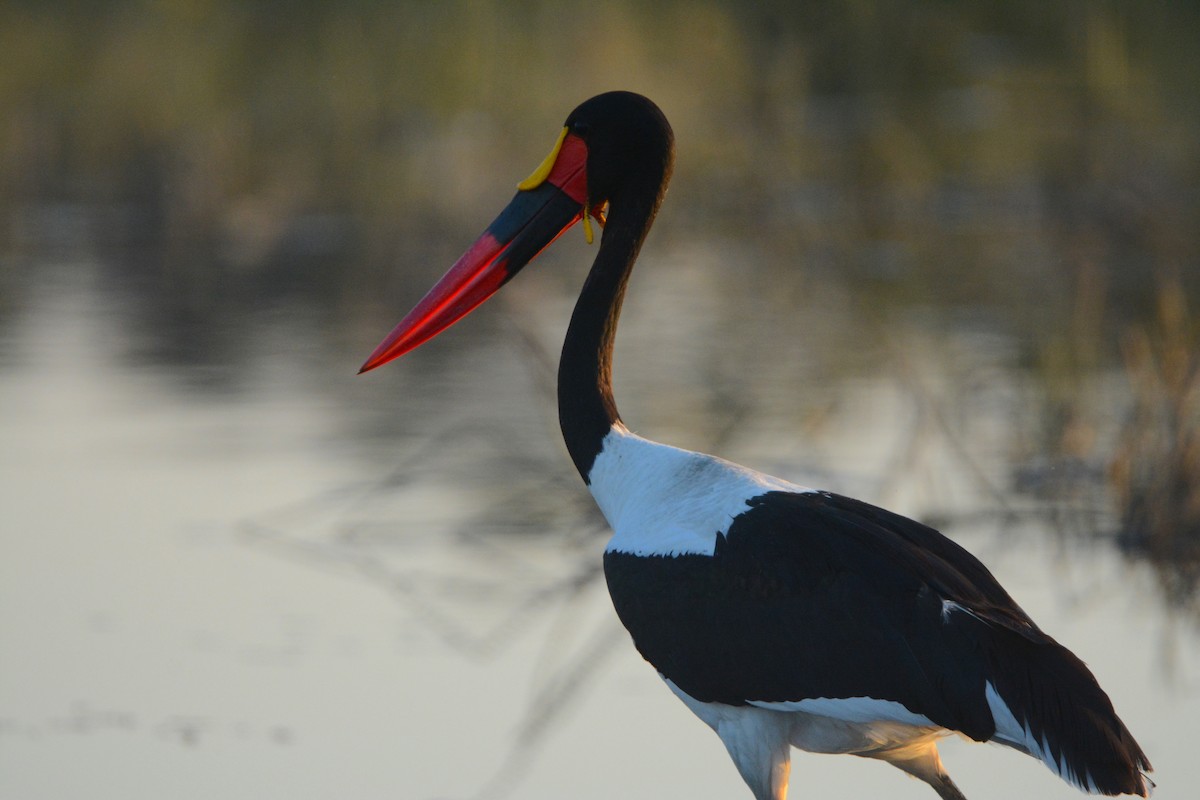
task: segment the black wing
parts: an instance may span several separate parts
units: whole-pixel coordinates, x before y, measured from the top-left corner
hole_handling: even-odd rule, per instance
[[[1019,716],[1025,705],[994,676],[998,652],[1024,661],[1046,653],[1073,673],[1081,670],[1113,717],[1110,703],[1080,661],[1042,632],[975,557],[932,528],[868,504],[834,494],[773,492],[748,500],[749,509],[734,520],[712,556],[697,555],[641,557],[618,553],[605,554],[605,569],[614,606],[644,657],[682,690],[699,700],[737,705],[753,701],[793,701],[805,699],[867,697],[895,701],[938,724],[981,741],[992,737],[996,728],[984,693],[989,679]]]

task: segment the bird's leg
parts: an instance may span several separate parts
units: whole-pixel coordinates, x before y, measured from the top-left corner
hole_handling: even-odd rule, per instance
[[[947,774],[943,773],[941,776],[931,783],[932,788],[936,791],[943,800],[967,800],[966,798]]]
[[[737,768],[757,800],[786,800],[790,768],[790,745],[788,734],[791,723],[786,714],[774,711],[743,707],[737,709],[737,713],[720,721],[715,727]]]
[[[860,754],[882,760],[929,784],[943,800],[967,800],[949,776],[941,762],[935,741],[926,741],[888,750]]]

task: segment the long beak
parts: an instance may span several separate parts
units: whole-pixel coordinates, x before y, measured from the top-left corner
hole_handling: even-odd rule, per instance
[[[551,154],[533,176],[521,183],[518,193],[477,240],[371,354],[359,372],[369,371],[418,347],[478,307],[559,236],[583,216],[587,200],[586,173],[587,147],[581,139],[564,131]]]

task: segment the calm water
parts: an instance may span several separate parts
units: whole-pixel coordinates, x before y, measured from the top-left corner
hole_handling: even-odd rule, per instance
[[[316,341],[312,319],[283,312],[245,331],[237,357],[186,368],[156,362],[142,334],[131,333],[124,298],[101,286],[87,261],[46,267],[31,278],[20,313],[6,320],[0,354],[0,790],[2,798],[470,798],[744,797],[746,792],[717,739],[663,688],[616,624],[597,571],[604,533],[557,440],[547,376],[538,359],[555,351],[572,287],[533,276],[461,331],[377,375],[356,379],[354,368],[387,328]],[[1196,625],[1165,610],[1153,574],[1104,546],[1079,546],[1053,533],[1041,506],[1008,491],[1021,436],[1022,380],[1005,336],[980,321],[926,319],[897,327],[887,345],[853,319],[851,304],[828,297],[793,298],[751,315],[705,254],[677,250],[638,274],[617,363],[623,413],[642,432],[922,515],[944,518],[946,531],[982,557],[1032,615],[1091,665],[1155,763],[1160,799],[1193,797],[1200,773],[1189,739],[1200,710]],[[1030,758],[953,740],[942,746],[948,769],[971,798],[1077,796]],[[879,763],[796,754],[792,780],[795,797],[930,797],[928,788]],[[738,339],[727,336],[737,319],[756,321]]]

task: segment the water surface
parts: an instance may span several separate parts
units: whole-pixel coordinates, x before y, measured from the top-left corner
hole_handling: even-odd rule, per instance
[[[534,282],[478,321],[475,337],[448,334],[436,359],[418,354],[369,379],[353,377],[364,347],[313,343],[313,318],[282,314],[248,333],[238,365],[171,366],[149,357],[120,294],[97,285],[95,265],[84,262],[46,266],[26,288],[26,303],[4,328],[0,377],[0,796],[8,798],[403,798],[663,796],[729,799],[746,793],[717,739],[667,692],[616,623],[597,572],[604,531],[558,442],[541,350],[553,353],[571,290]],[[1195,624],[1165,607],[1154,574],[1111,548],[1065,538],[1042,504],[1010,490],[1023,381],[1003,333],[977,320],[911,322],[875,357],[855,349],[866,337],[835,304],[814,299],[753,317],[772,349],[725,339],[718,310],[732,295],[702,254],[672,251],[649,261],[622,331],[618,392],[626,418],[644,432],[930,518],[984,559],[1033,617],[1088,662],[1155,763],[1161,798],[1190,798],[1200,778],[1187,738],[1199,713]],[[943,758],[961,788],[972,798],[1077,796],[1036,762],[1008,751],[949,740]],[[929,788],[871,761],[796,754],[792,782],[795,797],[930,797]],[[1104,522],[1105,510],[1063,507],[1060,516]],[[922,411],[932,401],[947,422]]]

